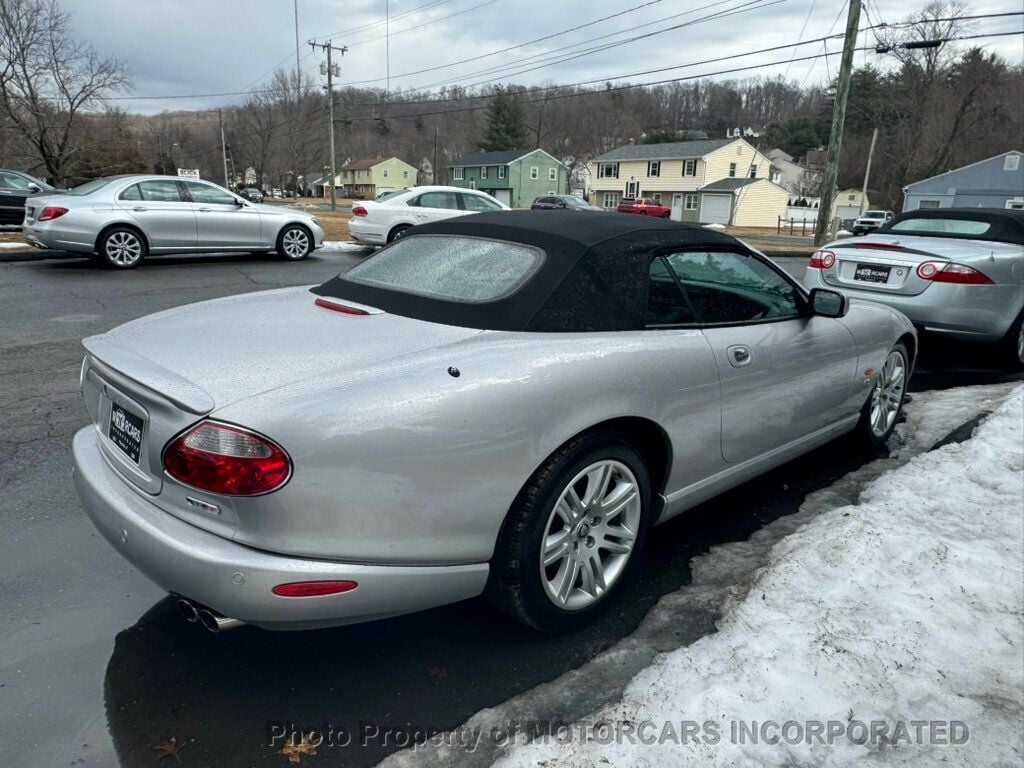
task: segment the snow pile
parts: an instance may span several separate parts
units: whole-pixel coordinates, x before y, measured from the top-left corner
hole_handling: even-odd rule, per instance
[[[718,223],[713,223],[705,225],[703,227],[713,230],[724,230],[727,228],[723,225]]]
[[[324,251],[359,252],[362,253],[368,252],[374,246],[369,246],[355,242],[339,241],[324,241],[322,248],[317,250]]]
[[[1024,449],[1024,389],[1019,388],[967,441],[918,456],[873,480],[855,503],[820,514],[776,545],[747,592],[726,610],[717,633],[664,655],[632,680],[620,702],[602,709],[587,721],[610,724],[595,731],[575,725],[562,745],[553,740],[517,746],[497,764],[503,768],[542,766],[835,766],[853,763],[1020,765],[1024,752],[1019,724],[1024,708]],[[647,742],[639,743],[636,728],[646,723]]]
[[[0,242],[0,249],[15,249],[24,250],[33,248],[26,242]]]

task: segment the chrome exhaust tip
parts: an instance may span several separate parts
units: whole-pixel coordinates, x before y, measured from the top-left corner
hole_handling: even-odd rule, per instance
[[[176,603],[176,606],[179,613],[188,623],[196,623],[199,619],[198,611],[195,606],[187,600],[183,599],[179,599]]]
[[[219,615],[208,609],[199,609],[197,613],[198,620],[204,628],[213,633],[217,633],[242,626],[246,623],[241,620],[226,617]]]

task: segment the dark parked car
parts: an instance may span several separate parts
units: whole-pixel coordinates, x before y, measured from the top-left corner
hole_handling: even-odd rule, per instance
[[[263,192],[256,188],[245,188],[240,193],[240,195],[251,202],[258,203],[262,203],[264,198]]]
[[[669,218],[671,211],[671,207],[662,205],[661,203],[649,198],[623,198],[617,208],[618,213],[627,213],[652,216],[664,218]]]
[[[604,210],[599,207],[588,203],[582,197],[570,195],[550,195],[536,198],[531,206],[532,210],[566,209],[571,210],[584,210],[599,211]]]
[[[39,194],[52,194],[60,192],[48,184],[25,173],[11,170],[0,169],[0,225],[7,226],[21,226],[24,220],[26,199]]]

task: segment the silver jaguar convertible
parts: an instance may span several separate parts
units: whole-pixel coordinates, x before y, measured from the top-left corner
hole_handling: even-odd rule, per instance
[[[911,323],[896,310],[820,288],[808,293],[764,257],[731,237],[694,226],[616,214],[525,211],[484,214],[419,226],[356,267],[321,285],[246,294],[161,312],[87,339],[80,384],[92,423],[73,438],[77,488],[87,512],[110,543],[157,584],[179,597],[179,610],[213,630],[248,623],[273,630],[346,624],[419,610],[486,593],[500,608],[541,631],[567,630],[591,618],[628,577],[649,528],[853,429],[869,445],[884,442],[897,421],[918,343]]]

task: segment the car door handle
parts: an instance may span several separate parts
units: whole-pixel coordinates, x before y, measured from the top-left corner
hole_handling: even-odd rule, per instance
[[[148,210],[147,207],[141,206],[137,206],[132,208],[133,211],[138,212],[144,212]]]
[[[198,208],[199,213],[200,212],[210,212],[211,210],[210,208],[206,207],[202,207]]]
[[[746,346],[739,345],[735,345],[727,348],[727,354],[731,365],[735,367],[743,367],[749,365],[753,359],[751,352]]]

